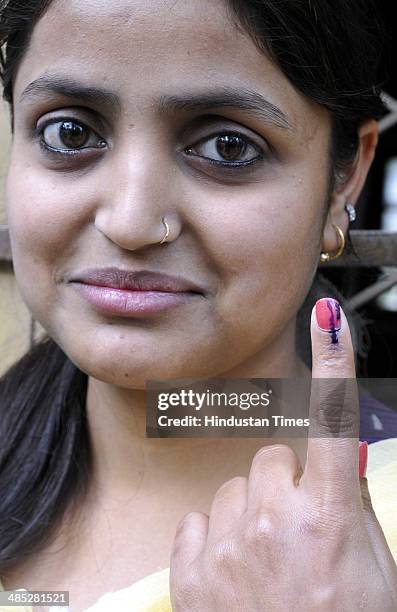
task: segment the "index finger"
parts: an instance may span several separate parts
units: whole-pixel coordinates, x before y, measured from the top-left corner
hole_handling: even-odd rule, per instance
[[[347,319],[339,303],[334,298],[323,298],[315,303],[311,315],[312,364],[312,378],[309,415],[310,422],[308,436],[307,457],[305,470],[301,480],[318,497],[331,497],[344,503],[360,497],[359,477],[358,477],[360,412],[353,345]]]

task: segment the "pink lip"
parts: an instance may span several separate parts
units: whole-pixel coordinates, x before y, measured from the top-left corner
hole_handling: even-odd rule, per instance
[[[129,316],[154,313],[180,305],[185,304],[204,295],[204,291],[197,285],[183,278],[147,271],[130,271],[113,268],[87,270],[67,279],[69,283],[93,305],[103,312],[120,316]]]

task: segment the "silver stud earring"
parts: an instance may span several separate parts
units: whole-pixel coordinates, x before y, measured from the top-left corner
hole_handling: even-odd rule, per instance
[[[356,218],[356,211],[354,207],[351,203],[347,203],[344,207],[347,213],[349,218],[349,222],[354,222]]]

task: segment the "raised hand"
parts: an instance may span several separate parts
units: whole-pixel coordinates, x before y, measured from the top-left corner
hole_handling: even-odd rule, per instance
[[[347,320],[339,304],[330,298],[325,298],[312,309],[311,334],[313,359],[309,433],[306,465],[303,472],[295,452],[286,444],[263,446],[254,456],[248,478],[236,477],[223,484],[215,494],[209,516],[200,512],[190,512],[178,525],[170,560],[170,590],[173,612],[309,612],[313,611],[354,612],[362,610],[389,612],[397,612],[397,567],[372,507],[365,477],[359,478],[359,408],[353,348]],[[320,330],[317,322],[316,309],[321,327],[329,331]]]

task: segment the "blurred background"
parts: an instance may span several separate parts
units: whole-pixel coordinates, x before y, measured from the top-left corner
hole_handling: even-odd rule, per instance
[[[382,70],[380,76],[386,96],[390,114],[381,121],[381,132],[376,156],[363,191],[356,208],[357,218],[351,229],[381,229],[391,232],[396,232],[395,238],[397,243],[397,72],[395,68],[395,59],[397,55],[397,38],[395,34],[397,26],[397,4],[393,2],[383,2],[379,1],[379,7],[384,17],[387,34],[382,61]],[[357,309],[366,324],[366,339],[368,356],[361,360],[360,366],[363,376],[374,377],[388,377],[397,378],[397,282],[393,287],[368,303]],[[394,268],[357,268],[335,269],[324,266],[320,271],[339,288],[346,297],[352,296],[375,282],[387,273],[397,274],[397,259]]]
[[[11,266],[0,259],[0,376],[18,358],[24,354],[30,345],[31,318],[28,311],[21,298],[15,280]],[[4,102],[0,99],[0,225],[6,224],[3,199],[4,176],[6,170],[9,146],[10,141],[8,111]]]
[[[388,31],[382,65],[381,79],[389,108],[389,115],[383,120],[377,155],[357,206],[357,218],[351,229],[381,229],[396,233],[397,242],[397,71],[393,70],[392,59],[397,57],[396,38],[393,33],[397,23],[392,4],[379,1]],[[397,283],[381,295],[365,303],[357,309],[364,320],[366,328],[364,353],[360,363],[361,376],[376,378],[397,378]],[[22,300],[13,274],[11,262],[4,262],[5,245],[1,243],[1,233],[0,229],[0,375],[28,349],[32,341],[40,338],[43,333],[41,326],[34,322]],[[395,268],[336,268],[321,266],[321,272],[339,288],[346,297],[354,296],[389,272],[397,273],[397,260]],[[4,176],[6,169],[10,141],[8,113],[5,103],[0,101],[0,225],[6,225],[3,198]]]

